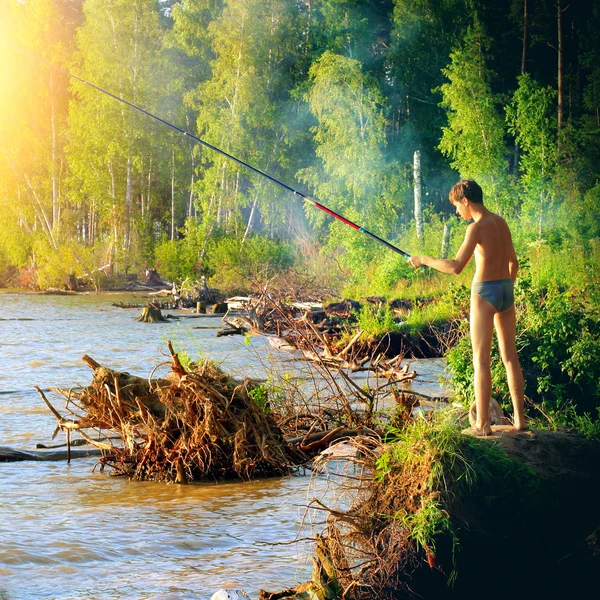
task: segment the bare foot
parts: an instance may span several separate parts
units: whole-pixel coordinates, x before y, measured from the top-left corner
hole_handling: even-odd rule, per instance
[[[475,433],[475,436],[479,437],[483,437],[492,435],[493,432],[490,425],[486,424],[487,425],[481,426],[482,427],[476,425],[472,427]]]
[[[525,431],[529,430],[529,428],[527,424],[524,420],[520,420],[516,417],[513,422],[513,427],[515,431]]]

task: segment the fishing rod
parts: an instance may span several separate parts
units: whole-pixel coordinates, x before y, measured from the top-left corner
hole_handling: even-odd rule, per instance
[[[31,58],[36,61],[45,65],[70,77],[155,120],[202,145],[229,159],[276,184],[317,208],[361,233],[365,234],[395,252],[408,259],[411,255],[373,233],[325,206],[319,202],[263,171],[251,165],[160,117],[70,72],[6,42],[1,42],[6,46]]]

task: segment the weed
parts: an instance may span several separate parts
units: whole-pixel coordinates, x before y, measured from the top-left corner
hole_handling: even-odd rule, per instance
[[[388,304],[381,304],[380,306],[364,305],[357,314],[357,326],[363,333],[366,338],[372,337],[376,338],[386,333],[398,331],[400,326],[394,321],[393,313]]]

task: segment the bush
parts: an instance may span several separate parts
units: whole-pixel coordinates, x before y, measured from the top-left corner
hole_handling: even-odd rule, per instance
[[[398,331],[399,327],[394,320],[393,313],[388,304],[383,304],[379,306],[367,305],[362,306],[357,315],[357,327],[362,331],[364,336],[377,338],[385,333]]]
[[[545,289],[532,286],[525,272],[516,287],[517,307],[517,345],[526,383],[526,394],[537,404],[544,404],[547,410],[554,410],[570,402],[581,413],[596,409],[600,404],[600,321],[597,301],[592,290],[577,292],[559,290],[555,287]],[[465,336],[446,355],[451,373],[453,387],[462,400],[469,403],[473,400],[473,380],[472,351],[469,339]],[[492,350],[492,396],[508,405],[510,398],[504,370],[495,341]]]
[[[64,289],[68,288],[69,284],[69,274],[74,274],[81,275],[82,269],[75,257],[76,253],[74,246],[67,245],[61,246],[57,249],[52,248],[45,240],[37,240],[34,245],[34,254],[36,258],[37,280],[37,286],[41,289],[55,288]]]
[[[242,243],[238,238],[224,237],[218,240],[207,259],[208,266],[214,273],[212,284],[227,289],[247,287],[249,281],[266,278],[286,270],[294,264],[292,249],[290,245],[281,241],[257,235],[248,238]]]

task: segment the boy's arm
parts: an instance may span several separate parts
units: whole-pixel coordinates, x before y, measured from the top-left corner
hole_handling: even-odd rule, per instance
[[[477,236],[476,223],[472,223],[467,229],[464,240],[454,259],[441,259],[423,255],[415,255],[408,259],[411,265],[416,268],[423,266],[427,266],[448,274],[460,274],[471,258],[477,244]]]
[[[517,275],[519,266],[518,261],[514,247],[511,234],[510,229],[504,221],[507,232],[509,245],[508,257],[509,275],[513,282],[513,284],[516,280]]]
[[[510,255],[508,260],[509,264],[509,271],[510,277],[514,283],[516,280],[519,266],[517,257],[513,246],[512,249],[512,255]]]

